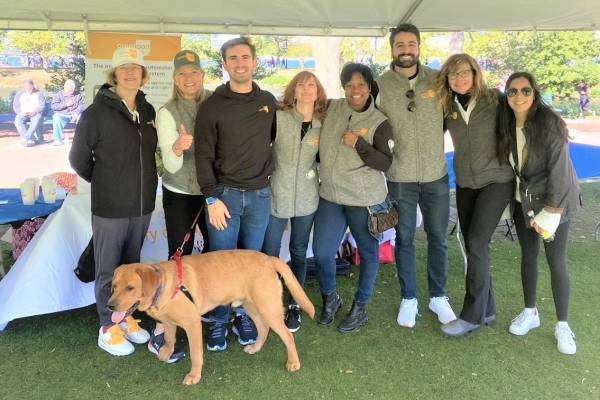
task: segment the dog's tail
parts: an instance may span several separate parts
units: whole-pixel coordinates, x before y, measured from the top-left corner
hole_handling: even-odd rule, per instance
[[[303,310],[314,320],[315,309],[314,306],[306,294],[298,281],[287,264],[275,257],[270,257],[273,266],[277,272],[284,280],[285,284],[293,298],[300,307]]]

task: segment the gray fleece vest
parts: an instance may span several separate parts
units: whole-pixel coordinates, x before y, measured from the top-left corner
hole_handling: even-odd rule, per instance
[[[319,140],[321,128],[321,121],[313,119],[311,128],[306,133],[302,141],[300,139],[303,116],[297,113],[295,109],[276,112],[277,124],[277,134],[273,145],[274,171],[271,177],[271,214],[280,218],[289,218],[310,215],[317,210],[319,198],[318,192],[319,182],[317,171],[316,156],[319,149]]]
[[[327,116],[323,123],[319,148],[320,156],[320,172],[321,184],[319,195],[326,200],[338,204],[350,206],[369,206],[383,202],[387,195],[386,182],[383,173],[367,166],[360,157],[355,148],[349,147],[342,143],[342,133],[348,128],[363,137],[372,146],[374,133],[379,125],[387,119],[383,114],[374,107],[374,101],[366,111],[359,113],[352,110],[345,99],[337,99],[332,101],[329,107]]]
[[[410,89],[409,80],[404,76],[395,72],[392,67],[377,79],[380,91],[378,98],[379,109],[388,117],[393,131],[394,143],[393,162],[386,175],[388,180],[395,182],[431,182],[439,179],[447,173],[447,169],[444,146],[443,114],[437,107],[437,99],[433,91],[430,87],[430,83],[436,71],[419,64],[418,78],[413,88],[416,107],[411,113],[407,108],[411,100],[405,95]]]
[[[165,170],[162,180],[165,184],[189,194],[198,195],[202,194],[197,179],[194,155],[194,147],[193,145],[188,149],[183,151],[183,164],[180,170],[175,173],[171,173]],[[185,100],[180,97],[177,101],[170,101],[163,107],[170,112],[175,121],[178,132],[181,124],[185,126],[187,133],[193,135],[195,127],[195,121],[198,109],[195,100]],[[205,90],[205,98],[211,95],[213,92]]]
[[[466,124],[459,109],[460,105],[455,102],[451,103],[453,112],[445,120],[447,128],[451,135],[454,146],[454,160],[453,164],[456,180],[456,184],[462,188],[478,189],[493,183],[511,182],[514,178],[512,169],[508,163],[500,165],[496,151],[496,127],[497,105],[489,102],[484,98],[477,101],[470,114],[468,124]]]

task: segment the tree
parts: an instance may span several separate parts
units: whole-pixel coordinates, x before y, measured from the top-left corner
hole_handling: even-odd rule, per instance
[[[341,56],[340,47],[342,41],[342,37],[333,37],[311,37],[311,45],[315,58],[315,74],[323,86],[329,98],[340,98],[341,84],[339,77],[340,73],[340,60]]]
[[[497,65],[497,69],[489,72],[488,83],[492,85],[503,75],[509,75],[514,72],[521,71],[529,71],[535,76],[538,83],[546,92],[561,96],[569,96],[573,94],[575,85],[580,79],[584,79],[590,86],[598,83],[600,79],[600,66],[593,61],[597,57],[600,40],[595,37],[595,33],[590,31],[526,32],[496,32],[472,33],[474,41],[465,43],[465,51],[475,57],[484,56],[489,60],[493,60],[493,65]]]
[[[49,57],[63,55],[68,43],[66,32],[44,31],[9,31],[6,35],[6,40],[12,48],[26,54],[31,54],[41,56],[43,63],[43,67],[47,69]]]
[[[85,40],[83,32],[64,32],[67,41],[66,52],[70,65],[65,68],[56,65],[52,67],[53,74],[50,81],[45,88],[48,92],[57,92],[64,86],[64,82],[69,79],[73,80],[76,84],[77,89],[82,92],[85,90]]]

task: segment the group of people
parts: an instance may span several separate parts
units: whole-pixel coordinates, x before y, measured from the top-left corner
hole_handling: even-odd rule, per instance
[[[46,109],[46,100],[44,94],[36,88],[32,80],[27,78],[24,83],[23,88],[16,93],[13,102],[13,109],[16,114],[14,124],[19,134],[22,146],[31,147],[44,143],[43,130],[44,116]],[[50,106],[53,111],[52,121],[53,125],[53,146],[61,146],[68,140],[62,132],[68,122],[77,123],[85,107],[84,95],[76,89],[75,81],[69,79],[65,81],[63,88],[54,95]]]
[[[389,70],[375,80],[369,67],[356,63],[345,64],[340,76],[345,98],[329,100],[316,75],[303,70],[292,79],[279,102],[251,79],[257,65],[256,50],[248,38],[231,39],[221,46],[222,64],[231,79],[211,92],[203,88],[204,73],[197,54],[186,49],[174,55],[173,96],[157,113],[140,89],[150,78],[141,53],[132,47],[116,49],[106,83],[80,118],[69,157],[73,169],[92,185],[91,205],[96,274],[95,291],[100,323],[98,346],[115,356],[133,353],[133,343],[146,343],[155,355],[165,341],[160,320],[150,334],[131,316],[115,321],[107,307],[113,271],[120,264],[137,262],[155,203],[157,180],[155,153],[158,147],[165,169],[161,184],[170,258],[196,220],[205,242],[203,251],[244,248],[279,256],[284,227],[289,224],[291,269],[302,286],[306,276],[306,254],[312,229],[314,257],[322,305],[318,326],[332,326],[344,303],[336,288],[335,254],[348,227],[355,239],[361,260],[357,287],[347,313],[337,327],[342,334],[357,331],[368,319],[366,308],[379,270],[378,235],[371,233],[367,223],[371,206],[396,207],[399,217],[396,229],[395,257],[401,293],[397,322],[401,327],[414,328],[419,313],[415,247],[417,205],[422,211],[427,242],[428,308],[437,315],[445,336],[460,336],[495,322],[495,305],[490,268],[489,242],[504,210],[510,206],[522,251],[521,267],[525,308],[513,321],[508,331],[520,336],[541,324],[535,307],[540,233],[551,232],[555,240],[543,243],[550,270],[558,321],[555,331],[559,352],[573,354],[577,349],[567,319],[570,283],[566,263],[566,243],[572,215],[579,205],[579,189],[568,151],[568,132],[562,119],[541,101],[541,94],[532,74],[517,72],[507,79],[505,96],[486,87],[478,61],[463,53],[450,57],[439,72],[420,64],[420,32],[413,24],[401,24],[390,33],[391,61]],[[447,234],[450,204],[448,172],[444,152],[444,132],[448,129],[454,142],[457,210],[466,244],[468,263],[463,308],[457,318],[447,298]],[[224,304],[203,316],[209,323],[206,344],[209,351],[226,350],[231,307]],[[235,307],[232,329],[242,346],[256,341],[256,329],[243,308]],[[301,326],[300,308],[289,298],[285,323],[295,333]],[[184,352],[176,348],[169,362],[184,358]],[[182,249],[184,254],[191,254],[193,237]]]

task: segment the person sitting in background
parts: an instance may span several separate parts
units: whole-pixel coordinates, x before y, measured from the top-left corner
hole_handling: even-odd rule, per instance
[[[76,90],[76,86],[74,81],[69,79],[64,84],[63,89],[56,93],[53,97],[51,106],[54,111],[53,118],[53,134],[54,146],[58,146],[63,144],[63,129],[68,122],[77,123],[80,115],[84,109],[84,98],[81,92]]]
[[[44,94],[34,87],[34,83],[31,79],[27,79],[24,83],[23,89],[19,90],[16,94],[13,101],[13,109],[16,115],[14,124],[21,138],[21,145],[28,147],[32,147],[36,145],[36,141],[32,139],[38,128],[43,122],[43,113],[45,109],[45,99]],[[38,137],[38,141],[42,141],[44,137]],[[29,127],[25,126],[28,121],[30,123]]]
[[[306,275],[306,256],[312,227],[319,200],[319,181],[316,162],[322,118],[324,118],[327,99],[325,90],[315,75],[303,70],[295,76],[285,90],[281,104],[281,109],[276,111],[277,125],[277,134],[273,145],[274,171],[271,178],[271,210],[262,251],[268,255],[279,257],[284,229],[290,220],[290,234],[289,251],[291,259],[291,269],[300,284],[304,287]],[[290,299],[285,322],[288,329],[295,333],[301,325],[300,309],[294,300]]]

